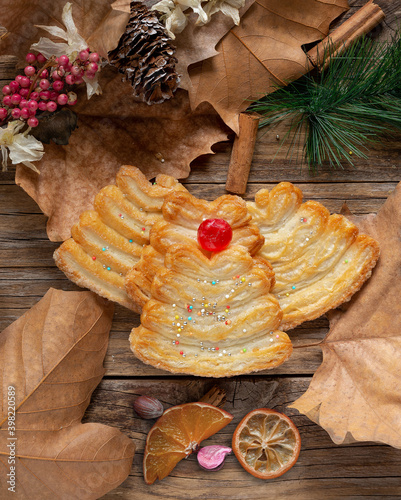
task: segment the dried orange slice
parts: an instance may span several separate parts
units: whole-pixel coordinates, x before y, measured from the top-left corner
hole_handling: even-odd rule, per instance
[[[221,409],[206,403],[197,402],[175,406],[166,410],[151,429],[147,437],[143,463],[144,479],[147,484],[152,484],[157,479],[161,480],[171,472],[178,462],[198,449],[200,443],[222,429],[233,419],[232,415]]]
[[[237,458],[244,469],[256,477],[263,479],[275,478],[287,472],[296,462],[300,453],[301,441],[299,431],[291,420],[285,415],[270,409],[263,408],[254,410],[245,416],[237,427],[233,435],[232,448]]]

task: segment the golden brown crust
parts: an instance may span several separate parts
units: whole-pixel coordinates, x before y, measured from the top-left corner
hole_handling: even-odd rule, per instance
[[[125,285],[127,293],[132,300],[142,309],[145,304],[151,297],[151,285],[154,277],[159,269],[163,267],[164,257],[150,245],[143,248],[141,258],[137,263],[127,274],[125,278]]]
[[[202,376],[223,377],[276,367],[290,357],[292,349],[291,342],[286,334],[277,330],[283,316],[278,302],[270,292],[274,275],[270,267],[260,259],[256,263],[244,247],[232,246],[210,258],[191,245],[173,245],[167,252],[163,267],[159,269],[152,282],[151,297],[144,306],[141,317],[141,327],[132,330],[130,337],[131,348],[139,359],[154,366],[176,373],[184,373]]]
[[[124,306],[137,312],[139,312],[137,305],[133,303],[126,293],[124,283],[124,277],[113,271],[107,271],[100,262],[92,259],[74,239],[70,238],[63,243],[54,253],[54,258],[59,269],[65,273],[68,278],[80,287],[87,288],[112,301],[117,302]]]
[[[251,218],[248,212],[245,201],[236,196],[224,195],[212,202],[196,198],[187,192],[175,191],[166,195],[162,210],[164,218],[156,222],[152,227],[150,233],[150,244],[154,251],[145,255],[134,267],[133,271],[128,274],[126,283],[127,291],[133,301],[137,301],[142,307],[150,295],[150,284],[157,271],[161,267],[163,262],[162,258],[171,247],[176,244],[191,245],[200,249],[197,240],[197,230],[202,221],[208,218],[222,218],[230,224],[233,230],[233,237],[230,246],[239,245],[247,249],[252,255],[259,251],[263,244],[264,240],[255,224],[250,223]],[[146,272],[147,279],[142,278]]]
[[[259,253],[272,264],[276,278],[276,284],[273,292],[279,301],[284,313],[281,329],[288,330],[305,321],[315,319],[331,309],[350,299],[368,278],[379,257],[379,246],[375,240],[365,235],[359,235],[358,228],[346,218],[337,214],[330,215],[327,209],[318,202],[310,201],[302,204],[302,192],[290,183],[285,182],[278,185],[270,192],[264,188],[255,195],[255,203],[248,202],[248,208],[265,239],[265,243]]]
[[[124,282],[125,275],[141,257],[143,246],[149,243],[150,227],[162,218],[161,209],[165,197],[172,189],[185,190],[185,188],[172,177],[165,175],[158,176],[155,184],[151,184],[138,168],[123,165],[117,175],[117,186],[109,185],[102,189],[95,198],[93,210],[82,213],[78,222],[72,229],[72,238],[63,243],[54,255],[57,266],[77,285],[88,288],[105,297],[136,311],[140,311],[139,302],[135,303],[126,293]]]

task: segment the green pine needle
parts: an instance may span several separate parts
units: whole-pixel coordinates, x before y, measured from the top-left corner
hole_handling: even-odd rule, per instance
[[[251,109],[262,115],[260,123],[261,127],[278,123],[286,119],[290,119],[290,130],[286,136],[290,141],[288,154],[292,157],[295,148],[305,133],[305,140],[303,149],[305,160],[313,172],[324,162],[328,162],[331,168],[341,168],[344,160],[353,165],[352,156],[367,158],[366,154],[367,146],[378,140],[380,136],[401,129],[401,37],[398,33],[390,43],[379,43],[364,37],[348,49],[344,55],[333,57],[327,69],[323,70],[314,77],[307,75],[292,83],[264,97],[252,105]],[[331,55],[329,48],[324,57]]]

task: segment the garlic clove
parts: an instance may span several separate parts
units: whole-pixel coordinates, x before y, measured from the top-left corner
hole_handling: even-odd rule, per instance
[[[212,445],[210,446],[203,447],[197,452],[197,457],[199,465],[206,470],[215,471],[219,470],[223,467],[226,455],[230,454],[232,451],[232,449],[228,447],[217,445]]]
[[[134,401],[133,406],[135,411],[141,418],[146,419],[154,419],[160,417],[163,413],[164,409],[162,403],[156,398],[148,396],[140,396]]]

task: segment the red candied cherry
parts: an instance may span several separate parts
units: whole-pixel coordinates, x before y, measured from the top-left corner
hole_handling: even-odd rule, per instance
[[[57,98],[57,103],[60,105],[66,105],[68,102],[68,98],[67,94],[60,94]]]
[[[83,61],[87,61],[89,57],[89,51],[87,50],[81,50],[78,55],[79,60],[85,62]]]
[[[39,77],[43,79],[47,79],[49,74],[47,69],[45,69],[40,72]]]
[[[12,117],[15,119],[19,119],[21,114],[21,110],[18,108],[14,108],[11,112]]]
[[[93,79],[95,77],[95,73],[88,71],[85,72],[85,77],[89,79]]]
[[[29,87],[31,83],[30,79],[26,76],[24,76],[21,78],[20,85],[22,88],[27,88]]]
[[[31,92],[30,97],[29,95],[30,99],[37,101],[38,100],[40,96],[38,92],[34,91],[35,92]]]
[[[53,82],[53,89],[58,92],[62,90],[64,86],[64,82],[60,80],[56,80],[58,81]]]
[[[44,78],[40,80],[39,85],[39,86],[42,90],[46,90],[50,87],[50,83],[48,79]]]
[[[28,101],[24,98],[22,98],[19,104],[20,109],[25,108],[23,107],[27,107],[28,103]]]
[[[25,120],[29,118],[30,114],[29,108],[25,107],[21,109],[21,112],[20,117]]]
[[[49,101],[47,104],[47,110],[50,112],[55,112],[57,108],[57,104],[53,101]]]
[[[65,80],[68,85],[73,85],[75,82],[75,77],[72,75],[70,74],[66,76]]]
[[[38,63],[43,64],[48,60],[40,53],[36,56],[37,58]]]
[[[213,252],[217,252],[226,248],[232,240],[232,229],[229,223],[223,219],[205,219],[200,225],[198,229],[198,242],[203,249]]]
[[[19,83],[18,83],[14,80],[9,83],[9,86],[12,92],[14,93],[18,91],[20,87]]]
[[[38,107],[40,111],[46,111],[47,109],[47,103],[43,101],[41,101],[38,103]]]
[[[39,122],[37,118],[35,117],[31,117],[27,120],[28,126],[29,126],[33,128],[37,126],[38,126]]]
[[[11,96],[9,95],[5,95],[7,96],[4,96],[2,101],[5,106],[11,106],[12,104],[11,100]]]
[[[37,104],[36,100],[29,100],[28,105],[28,109],[33,112],[37,112],[36,111],[38,108],[38,102]]]
[[[26,98],[28,96],[29,92],[29,88],[21,88],[19,91],[19,95],[20,93],[21,97]]]
[[[28,53],[26,56],[26,62],[30,63],[31,64],[35,62],[36,61],[36,57],[35,54],[31,53]]]
[[[17,105],[21,102],[22,98],[20,94],[19,94],[16,93],[11,96],[11,103],[15,105]]]
[[[47,101],[45,100],[49,100],[50,96],[50,92],[46,90],[45,91],[41,91],[40,94],[39,93],[41,99]]]
[[[94,52],[89,55],[89,61],[92,62],[97,63],[100,59],[100,57],[98,53]]]
[[[36,71],[35,67],[29,65],[25,67],[24,70],[25,75],[29,77],[29,76],[33,76],[36,72]]]
[[[67,66],[69,63],[69,57],[65,55],[61,55],[58,59],[58,64],[61,66]]]
[[[23,76],[24,75],[18,75],[15,77],[15,81],[20,85],[21,84],[21,80]]]
[[[12,93],[12,91],[9,85],[5,85],[2,89],[3,96],[4,95],[8,95]]]
[[[0,120],[4,120],[7,116],[8,113],[6,108],[0,108]]]
[[[54,91],[50,91],[49,99],[53,101],[57,100],[57,98],[59,94],[58,92],[53,90]]]

